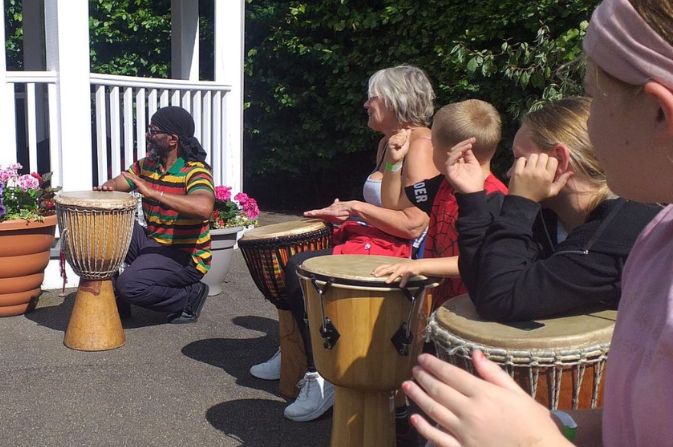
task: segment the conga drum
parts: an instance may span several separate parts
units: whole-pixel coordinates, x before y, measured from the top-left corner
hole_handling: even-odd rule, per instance
[[[331,438],[331,447],[353,446],[388,447],[396,444],[395,432],[393,395],[403,382],[411,377],[411,369],[421,349],[428,307],[423,305],[426,290],[438,286],[438,281],[419,276],[409,280],[405,288],[385,283],[385,278],[376,278],[370,274],[378,265],[399,262],[399,258],[383,256],[349,255],[314,257],[305,261],[298,269],[308,313],[312,346],[316,368],[325,379],[336,386]]]
[[[551,409],[595,408],[602,405],[602,377],[606,363],[617,312],[613,310],[604,310],[578,315],[507,324],[483,321],[478,315],[468,295],[462,295],[448,301],[432,315],[428,324],[427,335],[434,343],[439,357],[474,373],[470,357],[472,350],[479,349],[491,360],[499,364],[508,371],[521,387],[539,402]]]
[[[131,241],[137,199],[128,193],[101,191],[83,191],[81,192],[62,192],[55,197],[55,201],[62,246],[66,259],[73,270],[80,278],[74,306],[64,338],[64,344],[69,348],[85,351],[99,351],[117,348],[124,344],[125,338],[117,308],[111,278],[117,272],[125,257]]]
[[[285,275],[284,270],[289,258],[300,252],[321,250],[331,247],[331,230],[323,221],[314,219],[302,219],[259,227],[246,232],[238,242],[238,244],[250,273],[257,287],[266,299],[275,304],[278,310],[281,359],[281,375],[279,387],[280,393],[290,398],[297,397],[297,383],[303,376],[307,368],[306,356],[302,339],[293,316],[283,301],[285,286]]]

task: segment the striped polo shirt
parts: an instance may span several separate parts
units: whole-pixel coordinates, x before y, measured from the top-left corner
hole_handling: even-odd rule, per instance
[[[180,214],[176,211],[158,202],[144,197],[142,202],[145,219],[147,223],[147,234],[161,245],[170,245],[190,254],[197,270],[205,274],[210,266],[211,255],[210,244],[209,221]],[[128,170],[150,183],[152,188],[167,194],[187,195],[199,190],[214,191],[212,175],[209,169],[204,163],[196,161],[186,161],[179,156],[172,166],[164,172],[159,160],[150,157],[146,157],[134,163]],[[129,181],[132,188],[136,187]]]

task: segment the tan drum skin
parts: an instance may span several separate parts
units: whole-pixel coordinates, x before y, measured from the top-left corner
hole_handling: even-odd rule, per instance
[[[379,265],[399,262],[400,258],[380,256],[340,255],[313,258],[304,262],[298,271],[306,303],[313,351],[316,367],[324,378],[335,385],[335,398],[331,446],[395,446],[393,393],[403,382],[411,377],[411,369],[422,346],[425,323],[429,307],[423,305],[426,288],[436,287],[438,283],[423,277],[414,277],[409,290],[413,293],[421,291],[413,304],[397,286],[384,284],[384,278],[375,278],[370,273]],[[407,355],[401,355],[390,340],[407,319],[413,339]],[[331,350],[325,347],[320,331],[323,321],[321,299],[324,306],[324,315],[330,319],[340,335]],[[332,278],[333,282],[321,296],[311,277],[316,277],[315,284],[319,287],[325,287],[325,278]]]
[[[329,247],[331,234],[329,228],[323,221],[315,219],[301,219],[253,228],[245,233],[238,243],[249,271],[256,285],[265,298],[274,303],[282,300],[285,287],[284,269],[290,257],[300,252],[320,250]],[[306,374],[307,362],[302,338],[291,311],[278,308],[278,314],[281,355],[281,376],[279,384],[279,393],[289,398],[295,398],[298,392],[297,383]]]
[[[103,191],[82,191],[78,192],[63,192],[54,197],[63,247],[68,263],[80,277],[80,281],[73,308],[64,338],[64,344],[71,349],[86,351],[99,351],[113,349],[123,346],[125,342],[125,337],[115,300],[111,277],[119,269],[128,250],[131,239],[137,203],[137,199],[128,193]]]
[[[450,300],[433,314],[428,325],[428,336],[435,344],[438,356],[472,372],[470,356],[473,349],[481,349],[488,358],[505,367],[520,385],[542,404],[551,409],[595,408],[602,405],[603,375],[617,312],[613,310],[604,310],[576,315],[507,324],[485,321],[479,317],[468,295],[461,295]]]

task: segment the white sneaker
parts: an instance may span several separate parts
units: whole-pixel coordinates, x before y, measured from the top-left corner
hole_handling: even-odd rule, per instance
[[[334,388],[332,384],[324,380],[318,372],[307,372],[302,380],[299,381],[298,386],[300,390],[295,402],[285,408],[284,413],[285,417],[291,420],[300,422],[313,420],[319,417],[332,407],[334,398]]]
[[[250,374],[258,378],[265,380],[279,380],[281,375],[281,352],[279,348],[276,353],[268,360],[262,363],[254,365],[250,369]]]

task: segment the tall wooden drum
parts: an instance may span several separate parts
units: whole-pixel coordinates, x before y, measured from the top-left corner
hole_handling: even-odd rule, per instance
[[[403,381],[411,378],[411,369],[421,348],[428,307],[423,305],[426,290],[437,286],[437,281],[422,277],[413,277],[403,289],[385,282],[385,278],[376,278],[370,274],[378,265],[399,262],[399,258],[381,256],[340,255],[313,258],[304,262],[298,270],[306,303],[313,351],[316,367],[324,378],[335,385],[335,399],[331,438],[331,447],[352,446],[384,447],[395,446],[393,391],[400,387]]]
[[[281,358],[281,375],[279,387],[280,393],[290,398],[297,397],[297,382],[304,376],[307,366],[306,356],[302,339],[292,313],[287,308],[283,301],[285,289],[285,268],[290,257],[300,252],[321,250],[331,247],[331,230],[323,221],[314,219],[302,219],[259,227],[246,232],[238,243],[250,273],[256,285],[265,298],[273,303],[278,310]]]
[[[125,338],[117,308],[111,278],[117,272],[125,257],[131,241],[137,199],[128,193],[100,191],[84,191],[80,192],[64,192],[57,195],[55,201],[62,246],[67,260],[74,272],[79,275],[80,281],[73,309],[65,335],[64,344],[69,348],[85,351],[99,351],[117,348],[124,344]]]
[[[428,324],[428,336],[434,343],[439,357],[472,372],[471,353],[475,348],[481,350],[486,357],[504,367],[517,382],[539,402],[551,409],[595,408],[602,405],[602,380],[617,312],[611,309],[578,315],[507,324],[483,321],[478,315],[468,295],[462,295],[448,301],[432,315]]]

